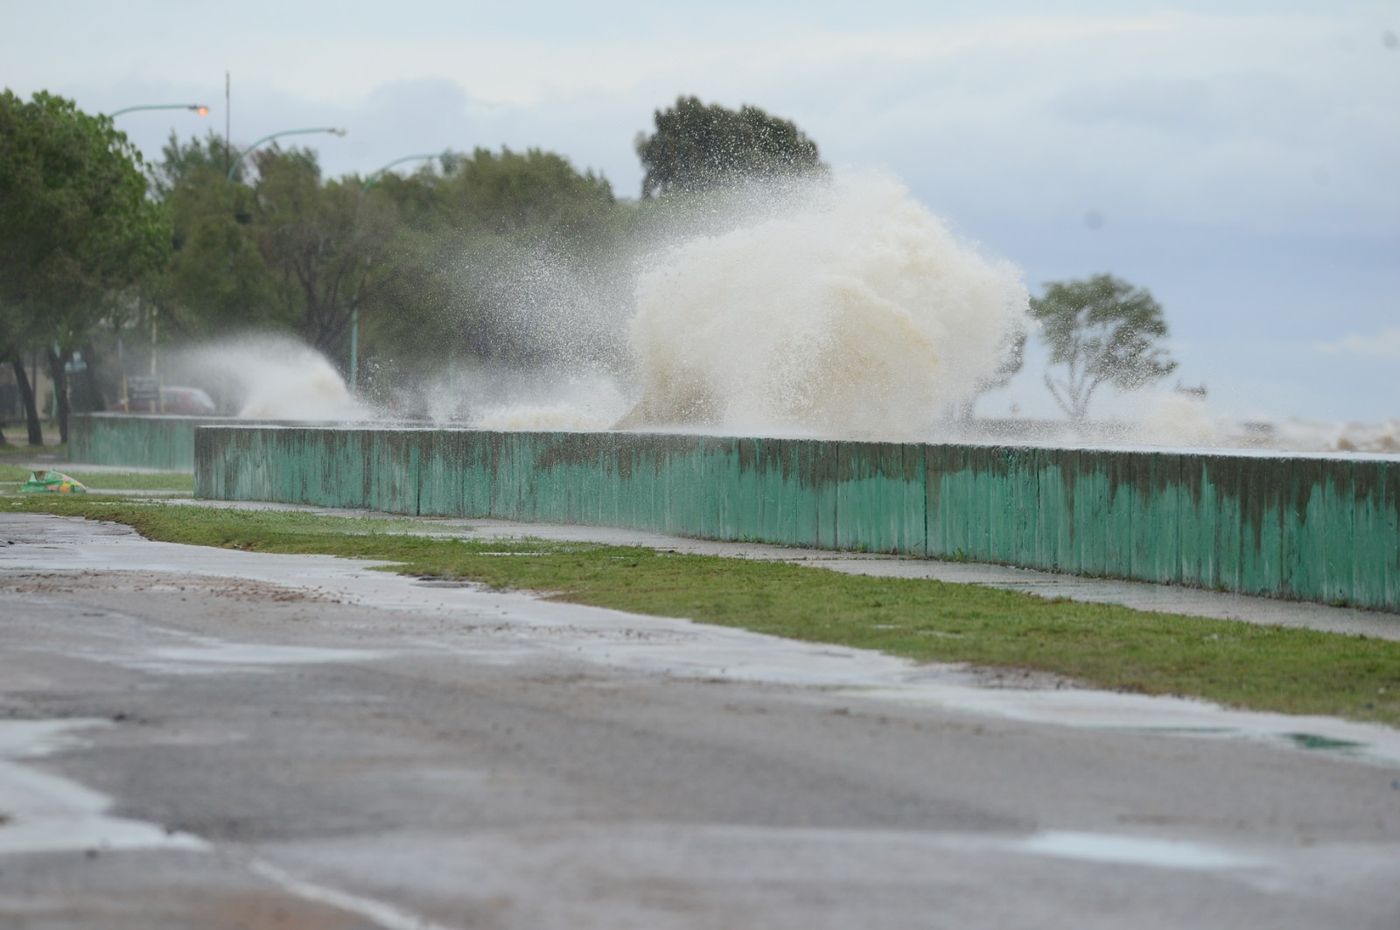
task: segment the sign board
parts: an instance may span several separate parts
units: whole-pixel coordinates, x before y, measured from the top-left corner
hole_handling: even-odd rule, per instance
[[[132,412],[142,411],[153,412],[159,410],[160,392],[159,378],[152,376],[128,376],[126,380],[127,394],[127,409]]]

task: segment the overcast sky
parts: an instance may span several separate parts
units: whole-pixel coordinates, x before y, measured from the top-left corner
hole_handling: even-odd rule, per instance
[[[1110,270],[1152,290],[1166,308],[1183,382],[1208,385],[1213,409],[1234,414],[1369,419],[1400,418],[1400,3],[1135,3],[1017,3],[739,2],[671,3],[271,2],[0,2],[0,76],[19,94],[47,88],[98,112],[141,103],[198,101],[214,108],[207,122],[181,112],[128,113],[118,123],[152,157],[172,128],[184,135],[224,126],[224,72],[231,71],[234,144],[290,127],[347,126],[348,137],[307,136],[329,174],[372,171],[401,155],[480,146],[546,147],[607,175],[620,195],[637,196],[641,175],[632,144],[656,110],[684,93],[733,106],[750,102],[798,122],[836,167],[885,167],[903,178],[917,197],[985,251],[1018,264],[1033,291],[1046,281]],[[1022,387],[1038,381],[1043,362],[1032,357]],[[984,413],[1004,413],[1010,398],[987,398]]]

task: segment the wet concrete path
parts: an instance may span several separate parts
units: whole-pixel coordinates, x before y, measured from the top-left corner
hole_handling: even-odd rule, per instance
[[[152,543],[123,528],[48,516],[0,516],[0,925],[24,927],[940,927],[1388,927],[1400,924],[1400,732],[1341,721],[1222,711],[1207,704],[1060,688],[1050,681],[1007,681],[845,649],[800,644],[731,630],[416,581],[334,558],[256,554]]]

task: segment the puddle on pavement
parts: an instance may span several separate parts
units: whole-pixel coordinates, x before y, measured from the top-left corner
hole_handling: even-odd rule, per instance
[[[1258,866],[1257,860],[1198,843],[1069,831],[1047,831],[1010,844],[1011,851],[1027,854],[1094,862],[1170,869],[1209,870]]]
[[[171,849],[199,851],[209,847],[201,838],[135,819],[109,816],[112,799],[73,780],[21,763],[81,744],[74,736],[74,732],[108,725],[106,721],[94,719],[0,721],[0,809],[7,815],[0,823],[0,854],[98,850]]]
[[[195,646],[163,647],[150,650],[149,654],[159,662],[179,664],[248,666],[276,666],[310,664],[339,663],[374,660],[389,654],[382,651],[273,645],[252,643],[219,642],[215,641]]]
[[[1346,754],[1353,754],[1365,748],[1366,744],[1354,741],[1333,738],[1317,734],[1301,732],[1281,734],[1285,738],[1291,740],[1302,749],[1340,752]]]
[[[1201,700],[1076,689],[1055,690],[976,688],[930,676],[912,680],[908,689],[892,688],[852,689],[850,693],[911,703],[932,703],[952,709],[989,714],[1032,723],[1045,723],[1128,734],[1245,741],[1316,752],[1390,766],[1400,765],[1400,733],[1380,725],[1321,717],[1299,717],[1276,713],[1228,709]]]
[[[285,646],[243,643],[219,642],[207,645],[160,647],[144,651],[135,658],[116,660],[126,667],[149,673],[172,675],[202,675],[257,672],[269,672],[286,667],[303,665],[363,663],[388,657],[394,653],[385,651]]]

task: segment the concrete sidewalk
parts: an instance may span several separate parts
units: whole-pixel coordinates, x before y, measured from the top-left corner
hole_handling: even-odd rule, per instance
[[[505,521],[488,519],[418,518],[395,514],[275,503],[183,500],[174,503],[241,509],[293,510],[336,516],[371,516],[423,522],[425,533],[481,539],[532,537],[549,540],[636,546],[692,554],[786,562],[848,573],[883,577],[918,578],[1020,591],[1042,597],[1121,605],[1132,609],[1299,628],[1400,641],[1400,615],[1140,582],[1091,578],[982,563],[963,563],[885,555],[696,539],[618,528]]]

